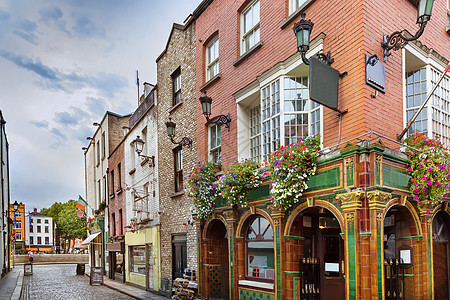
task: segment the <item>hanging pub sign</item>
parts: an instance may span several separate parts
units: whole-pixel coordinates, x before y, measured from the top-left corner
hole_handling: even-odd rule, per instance
[[[379,91],[385,94],[385,67],[378,58],[376,54],[369,56],[365,54],[366,76],[366,84],[370,85]]]
[[[314,57],[310,57],[310,99],[331,109],[338,111],[338,93],[339,71],[333,68]]]

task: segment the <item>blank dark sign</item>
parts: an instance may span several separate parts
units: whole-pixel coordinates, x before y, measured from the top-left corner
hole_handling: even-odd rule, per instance
[[[336,70],[317,59],[311,56],[310,61],[310,99],[334,110],[337,110],[338,104],[338,92],[339,72]]]

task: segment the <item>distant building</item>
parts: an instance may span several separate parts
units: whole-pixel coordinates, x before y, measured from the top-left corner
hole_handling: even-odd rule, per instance
[[[34,210],[25,220],[25,228],[26,226],[25,235],[25,244],[27,249],[36,252],[49,252],[53,251],[54,247],[54,237],[53,233],[54,231],[53,220],[51,217],[47,217],[37,212],[37,208],[34,208]]]

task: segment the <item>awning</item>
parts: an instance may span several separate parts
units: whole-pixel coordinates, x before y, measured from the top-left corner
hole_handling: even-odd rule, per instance
[[[100,231],[98,232],[90,235],[80,244],[83,245],[88,244],[96,237],[102,232]]]

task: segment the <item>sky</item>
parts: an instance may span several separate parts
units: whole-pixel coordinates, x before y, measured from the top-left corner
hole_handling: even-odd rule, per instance
[[[202,0],[48,0],[44,1],[24,0],[0,0],[0,109],[6,122],[6,131],[10,149],[10,188],[11,202],[23,202],[27,211],[49,207],[55,202],[65,202],[85,195],[84,168],[84,156],[81,148],[89,144],[85,137],[92,136],[96,128],[92,123],[101,121],[107,110],[123,115],[131,113],[137,108],[136,70],[139,70],[140,92],[144,82],[156,83],[156,59],[164,50],[173,22],[182,24]]]

